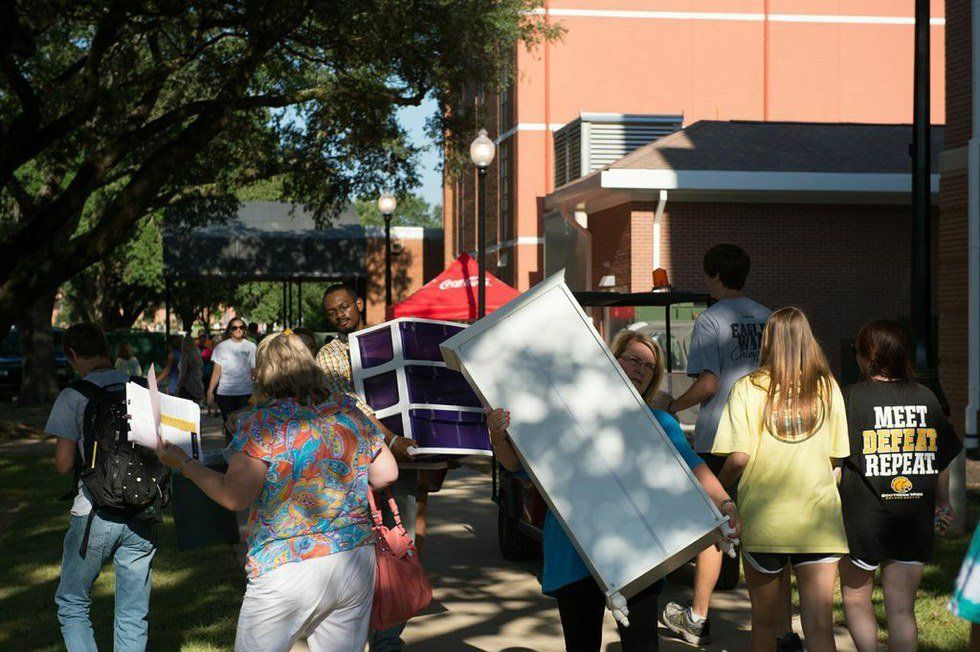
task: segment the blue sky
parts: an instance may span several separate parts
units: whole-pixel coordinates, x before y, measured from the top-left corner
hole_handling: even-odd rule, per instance
[[[426,120],[437,112],[437,103],[431,99],[426,99],[419,107],[405,107],[399,111],[399,121],[408,133],[411,140],[416,146],[427,147],[420,155],[420,167],[419,171],[421,186],[415,191],[431,204],[442,204],[442,176],[438,168],[441,162],[441,153],[431,140],[426,136],[424,128]]]

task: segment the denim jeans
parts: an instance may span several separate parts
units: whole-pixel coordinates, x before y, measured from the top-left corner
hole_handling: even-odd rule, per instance
[[[156,523],[148,519],[133,519],[126,521],[109,520],[96,514],[92,520],[85,557],[81,557],[80,550],[89,516],[73,516],[65,538],[60,582],[55,596],[62,633],[68,652],[88,652],[98,650],[89,616],[91,602],[90,591],[106,562],[112,558],[115,568],[115,609],[113,649],[117,652],[146,650],[151,582],[151,563],[156,551]]]
[[[390,487],[400,515],[402,524],[410,538],[414,541],[415,535],[415,522],[417,511],[417,497],[418,471],[414,469],[399,469],[399,479]],[[405,627],[405,622],[385,630],[376,631],[371,634],[369,648],[370,652],[395,652],[403,649],[404,643],[400,637]],[[384,499],[381,508],[384,520],[384,524],[388,527],[394,527],[394,518],[387,506],[387,499]]]

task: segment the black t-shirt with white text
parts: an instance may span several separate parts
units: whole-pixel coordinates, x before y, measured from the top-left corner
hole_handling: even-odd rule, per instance
[[[932,558],[937,477],[958,454],[962,445],[942,411],[937,398],[928,388],[913,382],[863,381],[847,387],[843,392],[847,412],[851,455],[845,460],[840,487],[844,520],[851,557],[875,564],[885,560],[929,562]]]

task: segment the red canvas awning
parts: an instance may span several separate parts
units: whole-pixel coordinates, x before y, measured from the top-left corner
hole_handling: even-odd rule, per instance
[[[414,317],[458,321],[471,321],[477,319],[478,264],[469,254],[464,253],[435,278],[405,300],[389,308],[387,318],[406,317]],[[486,276],[486,310],[489,314],[520,294],[520,293],[488,272]]]

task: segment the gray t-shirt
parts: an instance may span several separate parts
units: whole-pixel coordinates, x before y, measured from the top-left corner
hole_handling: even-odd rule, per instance
[[[54,404],[45,427],[46,433],[77,442],[77,454],[84,463],[84,456],[82,445],[84,414],[88,399],[77,391],[69,387],[61,391]],[[130,378],[129,374],[113,369],[89,372],[84,378],[101,387],[117,386],[112,389],[121,389]],[[80,480],[77,493],[70,514],[82,516],[89,514],[92,507],[91,498]]]
[[[737,380],[757,369],[762,334],[765,323],[771,313],[769,309],[746,297],[719,300],[696,319],[688,359],[687,374],[694,377],[705,371],[709,371],[719,378],[719,389],[713,396],[702,404],[695,428],[693,447],[697,453],[710,453],[721,416],[731,390]]]

